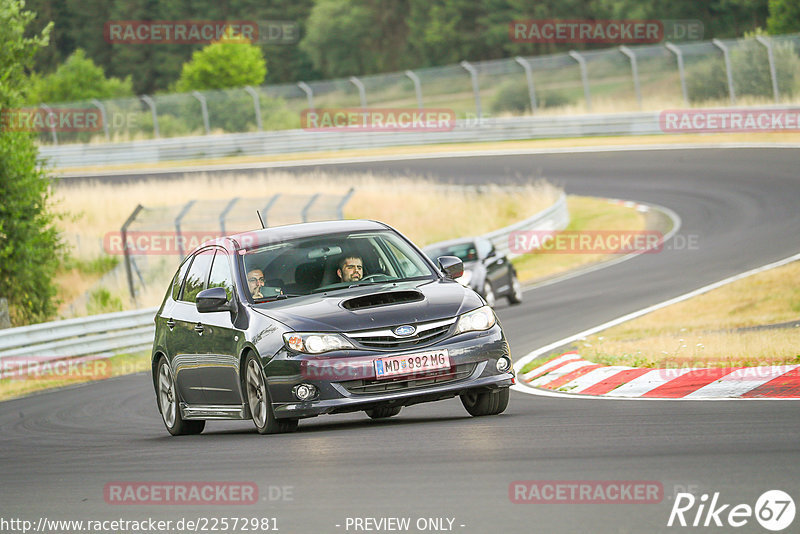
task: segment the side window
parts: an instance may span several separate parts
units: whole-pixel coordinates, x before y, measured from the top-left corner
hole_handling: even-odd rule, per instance
[[[180,294],[180,290],[187,271],[191,263],[192,258],[187,258],[180,267],[173,281],[172,294],[172,300],[178,300]]]
[[[221,250],[217,250],[212,266],[209,279],[208,288],[217,287],[224,287],[228,300],[231,300],[233,295],[233,288],[232,275],[227,254]]]
[[[214,256],[214,249],[205,249],[196,254],[187,275],[182,295],[182,300],[188,302],[196,302],[196,297],[198,293],[204,289],[210,266]]]

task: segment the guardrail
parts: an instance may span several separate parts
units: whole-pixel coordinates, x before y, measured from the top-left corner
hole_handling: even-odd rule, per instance
[[[137,310],[105,314],[0,330],[0,377],[3,377],[4,360],[32,360],[38,363],[94,357],[105,357],[117,354],[147,350],[152,346],[154,335],[154,317],[158,307]],[[519,230],[561,230],[570,222],[566,202],[566,195],[562,193],[556,203],[527,219],[485,235],[494,243],[498,251],[508,254],[508,238],[511,232]]]
[[[40,158],[57,167],[62,167],[159,162],[234,156],[263,155],[430,144],[593,136],[662,134],[658,112],[633,112],[625,113],[543,117],[537,116],[459,120],[451,131],[405,131],[401,132],[288,130],[146,140],[106,144],[76,144],[38,147]]]

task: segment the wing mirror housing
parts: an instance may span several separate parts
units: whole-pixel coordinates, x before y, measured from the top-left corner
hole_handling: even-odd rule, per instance
[[[236,307],[233,301],[229,301],[227,295],[225,288],[221,287],[212,287],[204,290],[197,294],[196,305],[198,312],[203,313],[226,311],[234,312]]]
[[[464,269],[462,260],[455,256],[442,256],[437,259],[440,268],[447,278],[455,279],[463,275]]]

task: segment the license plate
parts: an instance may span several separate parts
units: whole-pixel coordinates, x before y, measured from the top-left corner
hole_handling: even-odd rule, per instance
[[[428,371],[442,369],[450,369],[449,352],[445,349],[435,351],[397,356],[387,357],[374,360],[375,373],[377,379],[406,375],[424,373]]]

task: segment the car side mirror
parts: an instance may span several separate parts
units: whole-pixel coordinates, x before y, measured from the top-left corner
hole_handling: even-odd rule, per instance
[[[203,313],[225,311],[235,311],[235,306],[232,300],[229,302],[225,288],[221,287],[212,287],[204,290],[197,294],[196,301],[196,307],[199,313]]]
[[[448,278],[455,279],[463,275],[464,269],[462,260],[455,256],[442,256],[438,258],[438,263],[441,270]]]

